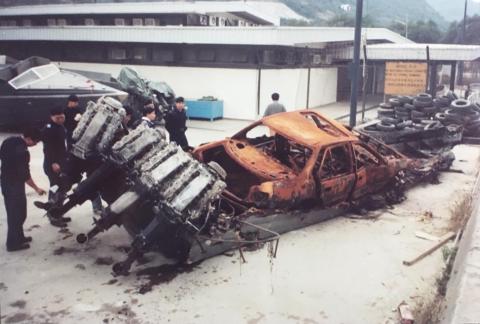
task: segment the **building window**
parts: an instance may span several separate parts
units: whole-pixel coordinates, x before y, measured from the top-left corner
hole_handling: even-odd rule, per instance
[[[198,55],[198,61],[203,62],[213,62],[215,59],[215,51],[211,49],[200,49]]]
[[[155,26],[156,24],[156,22],[154,18],[145,18],[145,25],[148,26]]]
[[[194,49],[192,48],[185,48],[183,49],[182,50],[182,58],[183,62],[196,62],[197,60],[196,53]]]
[[[143,21],[142,18],[133,18],[132,21],[132,25],[135,26],[141,26],[143,25]]]
[[[109,50],[109,58],[113,60],[123,60],[127,59],[127,53],[126,49],[122,48],[113,48]]]
[[[126,25],[125,19],[123,18],[115,18],[114,21],[114,25],[118,26],[122,26]]]
[[[8,26],[17,26],[17,24],[16,20],[8,20]]]
[[[32,22],[31,19],[23,19],[22,24],[23,26],[28,27],[32,26]]]
[[[152,54],[152,61],[153,61],[157,63],[165,63],[174,62],[175,58],[174,52],[173,50],[165,49],[153,49]]]
[[[60,26],[66,26],[67,24],[67,20],[62,18],[58,19],[57,20],[57,25]]]
[[[56,26],[56,19],[52,18],[48,18],[50,19],[47,19],[47,25],[50,26]]]
[[[249,57],[248,53],[249,54],[247,50],[233,50],[231,56],[231,61],[234,63],[244,63],[248,62]]]
[[[147,59],[147,48],[134,48],[133,51],[133,59],[135,60],[142,61],[146,61]]]
[[[95,24],[95,20],[92,18],[85,18],[84,23],[87,26],[94,26]]]

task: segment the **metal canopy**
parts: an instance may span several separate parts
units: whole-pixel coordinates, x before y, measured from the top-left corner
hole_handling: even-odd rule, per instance
[[[353,42],[354,36],[354,28],[306,27],[276,27],[272,26],[250,27],[204,27],[182,26],[77,26],[52,27],[4,27],[0,28],[0,41],[77,41],[100,42],[143,43],[210,44],[233,45],[267,45],[308,47],[320,47],[326,43],[339,42]],[[368,40],[408,44],[411,41],[387,29],[381,28],[367,28]]]
[[[259,23],[279,25],[281,18],[306,20],[306,18],[298,14],[283,3],[277,3],[257,1],[187,1],[162,1],[160,2],[110,3],[59,4],[46,5],[5,7],[0,9],[0,16],[12,17],[33,16],[44,16],[60,15],[64,16],[73,15],[117,15],[144,15],[189,13],[206,14],[239,13],[243,13]]]
[[[439,44],[427,44],[412,43],[408,44],[377,44],[367,45],[367,60],[391,61],[393,60],[410,61],[427,61],[427,45],[429,49],[429,61],[436,61],[450,62],[457,61],[472,61],[480,59],[480,45],[474,45]],[[351,60],[353,56],[353,47],[333,49],[330,52],[335,60]]]

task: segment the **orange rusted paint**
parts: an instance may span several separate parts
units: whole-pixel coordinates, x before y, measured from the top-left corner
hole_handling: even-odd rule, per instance
[[[313,201],[326,206],[360,198],[368,194],[380,191],[391,182],[398,172],[410,165],[412,161],[393,149],[366,136],[360,137],[339,123],[313,111],[303,110],[272,115],[252,124],[230,138],[198,147],[193,153],[196,158],[204,162],[217,161],[227,172],[227,190],[246,204],[264,208],[292,207],[306,201]],[[270,130],[262,136],[249,138],[248,133],[262,127],[266,127]]]

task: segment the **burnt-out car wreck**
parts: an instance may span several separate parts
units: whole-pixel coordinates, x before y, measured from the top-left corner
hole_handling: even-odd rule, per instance
[[[192,263],[242,246],[278,240],[279,234],[306,226],[343,214],[353,207],[357,208],[374,195],[381,196],[389,204],[402,200],[402,193],[409,185],[434,179],[440,170],[450,166],[453,157],[444,154],[425,159],[412,159],[366,135],[354,133],[341,124],[312,111],[304,110],[273,115],[254,123],[230,138],[200,146],[191,153],[184,152],[176,144],[166,142],[164,128],[148,128],[141,126],[128,133],[121,131],[121,118],[124,113],[121,104],[110,98],[104,98],[95,103],[91,103],[75,131],[72,157],[79,160],[95,159],[98,163],[95,170],[72,190],[72,182],[60,187],[56,200],[48,203],[47,214],[50,219],[59,219],[73,207],[86,201],[96,192],[100,192],[108,206],[89,232],[77,236],[78,243],[86,243],[95,236],[115,225],[123,226],[133,238],[131,248],[126,259],[114,265],[114,274],[127,274],[133,263],[147,251],[156,251],[181,263]]]

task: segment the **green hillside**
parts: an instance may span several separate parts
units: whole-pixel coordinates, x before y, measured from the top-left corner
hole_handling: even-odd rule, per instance
[[[427,0],[430,5],[434,8],[448,21],[452,21],[456,20],[458,21],[463,19],[465,1],[461,0]],[[476,2],[472,0],[468,0],[468,10],[467,12],[470,17],[476,14],[480,16],[480,2]]]
[[[369,17],[373,25],[382,26],[389,26],[394,20],[408,21],[412,22],[420,20],[433,20],[441,28],[447,30],[448,24],[444,18],[424,0],[364,0],[364,15]],[[354,16],[354,8],[350,13],[346,13],[339,7],[343,4],[349,4],[355,6],[356,1],[352,0],[280,0],[296,11],[310,19],[327,20],[337,15]]]

